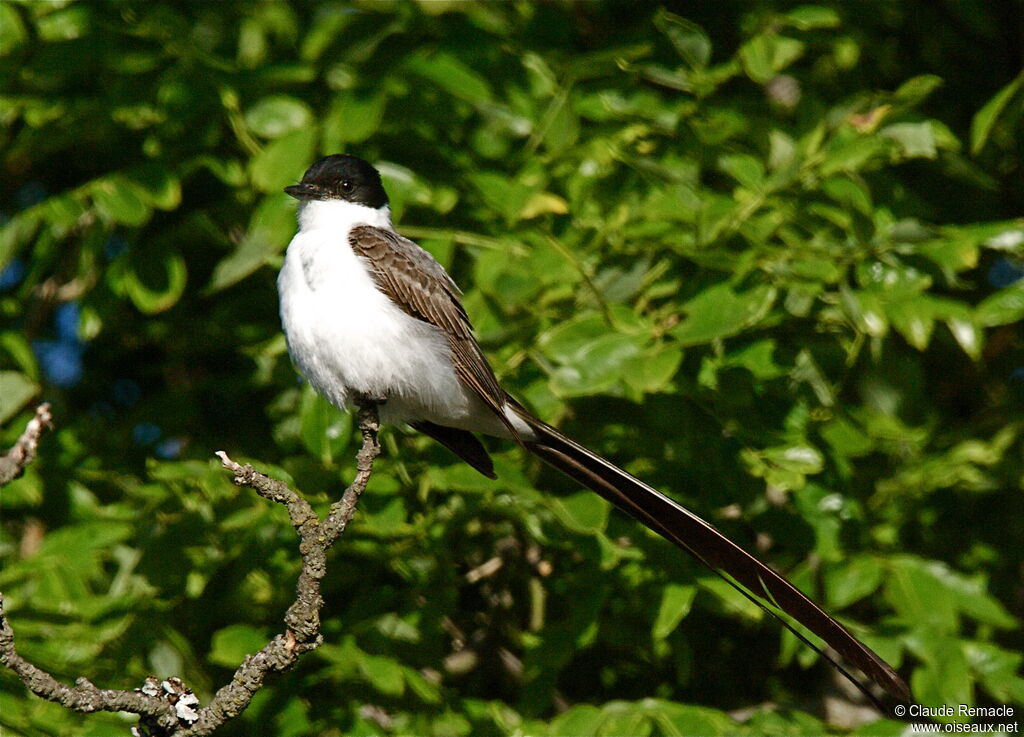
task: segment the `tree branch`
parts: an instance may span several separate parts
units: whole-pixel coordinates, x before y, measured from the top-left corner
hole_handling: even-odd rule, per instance
[[[42,698],[58,703],[69,709],[84,713],[92,713],[98,711],[122,711],[153,717],[161,727],[174,727],[177,723],[173,707],[161,699],[138,692],[100,689],[84,678],[77,679],[75,688],[70,687],[56,680],[53,676],[25,660],[15,650],[13,631],[5,614],[3,597],[0,593],[0,663],[14,672],[31,691]]]
[[[18,676],[33,693],[78,712],[124,711],[141,715],[140,727],[132,729],[133,734],[166,737],[194,737],[211,734],[225,722],[239,715],[262,687],[268,673],[289,669],[303,654],[321,645],[320,613],[323,603],[319,585],[326,572],[326,555],[354,516],[356,505],[371,476],[374,459],[380,454],[378,407],[382,400],[374,398],[359,398],[358,420],[363,442],[357,454],[357,474],[338,502],[333,503],[326,518],[321,520],[309,503],[285,484],[256,471],[251,465],[235,463],[223,450],[217,453],[224,467],[233,473],[235,484],[253,489],[259,496],[286,507],[291,523],[299,535],[302,566],[296,586],[296,598],[284,616],[285,630],[254,655],[248,656],[235,672],[231,682],[220,689],[208,705],[196,710],[197,700],[180,679],[174,677],[160,683],[152,676],[141,690],[128,691],[99,689],[82,677],[73,689],[26,661],[16,652],[13,632],[3,610],[3,599],[0,593],[0,662]],[[49,423],[48,405],[42,405],[17,444],[2,460],[14,457],[18,475],[32,459],[42,426]]]
[[[27,424],[26,428],[14,445],[0,459],[0,486],[5,485],[20,476],[35,457],[40,436],[45,428],[53,426],[49,403],[43,403],[37,407],[35,415]]]

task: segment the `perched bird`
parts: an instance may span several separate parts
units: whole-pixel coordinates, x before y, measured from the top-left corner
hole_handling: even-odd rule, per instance
[[[388,200],[378,171],[365,160],[339,153],[317,160],[297,183],[284,191],[299,200],[297,233],[290,243],[278,280],[281,317],[291,358],[313,387],[335,406],[347,409],[360,397],[383,398],[379,411],[382,422],[405,423],[437,440],[485,476],[495,477],[491,459],[474,432],[515,441],[550,465],[583,484],[708,566],[769,612],[776,613],[751,595],[774,605],[821,638],[888,693],[903,702],[911,700],[907,686],[888,664],[779,574],[770,569],[689,510],[538,419],[502,389],[475,338],[456,283],[429,253],[397,232],[392,225]],[[825,654],[783,620],[784,624],[819,653]],[[864,693],[873,698],[867,688],[851,677]]]

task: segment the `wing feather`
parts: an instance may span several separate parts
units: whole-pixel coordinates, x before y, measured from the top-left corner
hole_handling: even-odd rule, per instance
[[[471,323],[460,301],[461,291],[438,262],[415,243],[392,231],[370,226],[357,226],[350,231],[349,242],[355,253],[367,264],[378,287],[397,306],[411,316],[440,328],[447,335],[454,365],[459,378],[477,394],[503,421],[518,441],[518,434],[506,417],[504,410],[506,397],[473,335]]]

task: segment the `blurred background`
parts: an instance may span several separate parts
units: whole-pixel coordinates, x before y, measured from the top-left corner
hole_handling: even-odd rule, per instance
[[[295,203],[280,192],[318,156],[345,150],[381,168],[400,230],[429,249],[459,281],[479,338],[505,386],[540,415],[686,504],[788,576],[898,668],[923,705],[1024,703],[1021,660],[1024,386],[1024,230],[1022,5],[1014,0],[789,3],[451,2],[7,2],[0,5],[0,438],[9,447],[40,400],[54,403],[55,426],[26,476],[0,490],[0,582],[22,654],[69,682],[83,674],[102,687],[136,688],[148,674],[181,676],[204,700],[279,627],[299,570],[295,538],[283,510],[231,485],[212,453],[222,449],[292,483],[323,510],[353,473],[352,423],[297,380],[279,328],[275,276],[294,228]],[[224,735],[481,735],[900,734],[905,726],[864,708],[822,660],[686,556],[506,444],[494,443],[499,480],[487,481],[427,439],[393,427],[355,523],[335,548],[325,586],[325,645],[269,684]],[[30,696],[10,673],[0,671],[0,732],[15,735],[114,735],[135,722],[114,715],[77,716]]]

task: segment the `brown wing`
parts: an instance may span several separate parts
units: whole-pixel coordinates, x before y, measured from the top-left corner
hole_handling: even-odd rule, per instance
[[[457,376],[476,393],[503,421],[517,440],[519,436],[504,414],[505,395],[473,335],[470,321],[459,299],[460,291],[442,266],[429,254],[412,241],[390,231],[370,226],[357,226],[350,231],[349,244],[370,268],[378,287],[399,307],[409,315],[442,329],[447,335]]]

